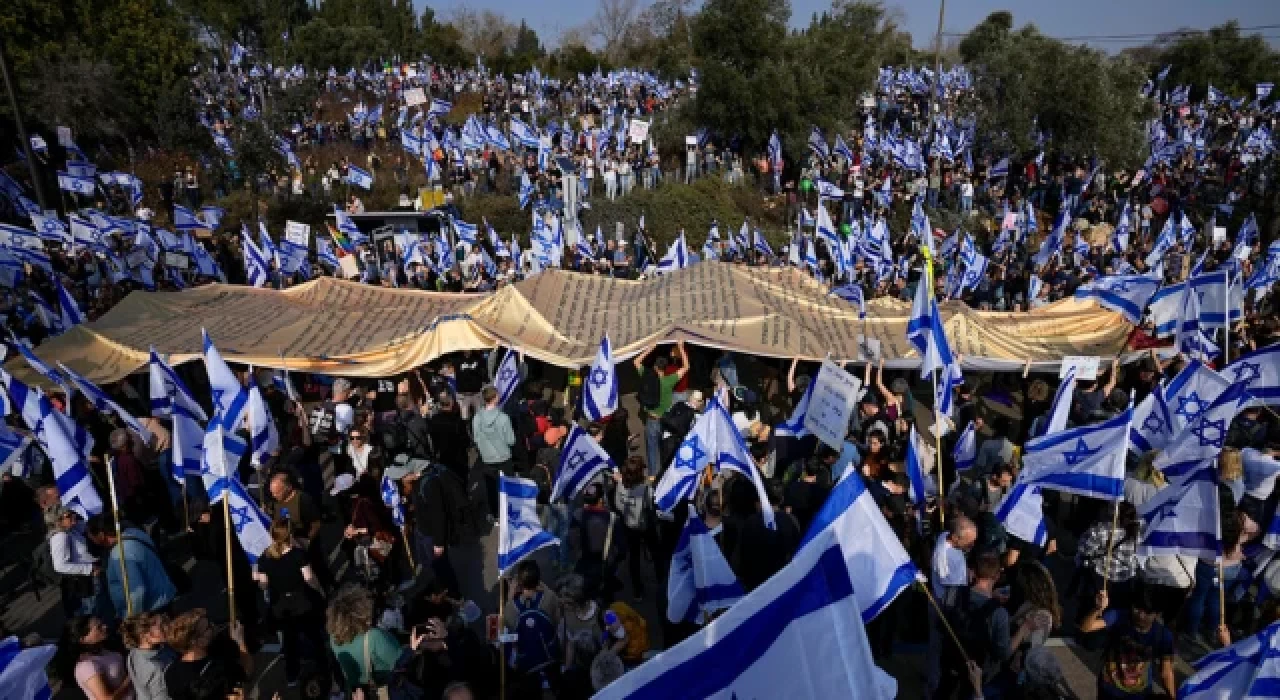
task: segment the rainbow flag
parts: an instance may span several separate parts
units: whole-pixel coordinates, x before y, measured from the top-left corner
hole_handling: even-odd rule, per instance
[[[350,240],[338,230],[331,225],[326,223],[334,242],[343,253],[348,254],[355,254],[355,247]]]

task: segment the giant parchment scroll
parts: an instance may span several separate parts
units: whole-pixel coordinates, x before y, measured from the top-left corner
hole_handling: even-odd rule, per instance
[[[910,305],[901,300],[873,299],[863,320],[855,307],[829,294],[823,286],[798,270],[755,268],[719,263],[702,263],[655,279],[631,281],[552,270],[489,294],[447,294],[381,288],[325,277],[282,292],[216,284],[179,292],[135,292],[101,318],[44,343],[36,352],[48,362],[62,362],[97,382],[111,382],[145,366],[151,346],[177,363],[199,357],[201,328],[206,328],[228,361],[345,376],[388,377],[457,350],[517,345],[531,357],[563,367],[589,364],[602,334],[609,333],[618,358],[630,357],[651,343],[678,341],[766,356],[853,360],[864,356],[858,337],[878,339],[887,367],[917,366],[918,358],[904,337]],[[1065,300],[1028,313],[979,312],[957,301],[942,304],[947,334],[967,368],[1016,369],[1028,361],[1045,370],[1067,355],[1114,355],[1122,350],[1130,327],[1119,315],[1087,302]],[[36,380],[19,359],[6,365],[20,377]]]

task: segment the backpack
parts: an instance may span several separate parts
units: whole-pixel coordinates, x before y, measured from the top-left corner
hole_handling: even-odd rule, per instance
[[[63,576],[54,569],[51,550],[51,538],[57,532],[51,532],[35,549],[33,555],[34,559],[31,572],[32,581],[44,587],[59,586]]]
[[[1001,605],[999,601],[993,598],[979,605],[975,604],[971,597],[971,591],[967,586],[959,590],[954,606],[946,611],[946,619],[970,659],[981,666],[990,655],[991,641],[988,631],[988,624],[992,615]],[[944,634],[942,657],[944,667],[964,667],[964,659],[953,640]]]
[[[170,561],[159,553],[155,546],[144,540],[135,537],[123,536],[122,540],[135,542],[151,552],[161,564],[164,572],[175,588],[177,595],[185,595],[191,592],[193,588],[193,581],[189,573],[180,565]]]
[[[393,421],[383,426],[381,433],[382,446],[385,454],[391,458],[409,452],[410,440],[408,427],[404,418],[401,414],[397,413]]]
[[[661,401],[661,380],[656,370],[651,369],[647,369],[642,373],[640,387],[637,393],[637,400],[642,408],[650,411],[657,408]]]
[[[484,528],[485,518],[488,512],[487,500],[482,479],[479,500],[470,497],[468,486],[456,473],[438,464],[432,464],[424,473],[420,481],[419,487],[424,503],[430,503],[427,493],[427,488],[437,488],[450,526],[450,541],[446,544],[455,545],[461,543],[462,539],[487,534]]]
[[[640,614],[627,604],[619,601],[610,605],[608,609],[616,614],[626,633],[626,644],[619,657],[629,662],[637,662],[643,660],[643,656],[649,649],[649,640],[646,620]]]
[[[513,602],[517,611],[517,638],[515,646],[515,666],[520,672],[528,673],[541,670],[561,658],[557,631],[549,616],[540,607],[545,592],[539,591],[528,601],[518,596]]]

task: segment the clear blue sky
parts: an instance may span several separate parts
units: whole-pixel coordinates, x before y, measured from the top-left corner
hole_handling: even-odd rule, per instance
[[[1071,0],[1064,2],[1048,0],[949,0],[944,31],[965,32],[993,11],[1006,10],[1013,12],[1016,26],[1031,22],[1050,36],[1113,35],[1144,34],[1186,28],[1208,28],[1236,18],[1242,26],[1280,25],[1280,0]],[[563,30],[582,24],[595,12],[594,0],[415,0],[415,5],[431,4],[439,16],[448,17],[452,8],[462,5],[474,9],[492,9],[515,21],[524,18],[539,34],[545,43],[553,43]],[[886,0],[885,7],[900,9],[917,48],[931,46],[937,20],[938,0]],[[811,15],[830,7],[830,0],[792,0],[793,27],[807,24]],[[1093,45],[1109,50],[1118,50],[1130,45],[1145,43],[1142,38],[1129,41],[1097,41]],[[1280,27],[1260,31],[1273,45],[1280,46]],[[646,6],[652,0],[640,0]]]

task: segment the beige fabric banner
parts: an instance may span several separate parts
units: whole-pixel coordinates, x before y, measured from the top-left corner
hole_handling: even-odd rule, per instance
[[[173,293],[135,292],[101,319],[46,342],[36,353],[47,362],[62,362],[96,382],[109,383],[145,366],[151,346],[177,364],[200,356],[200,329],[205,328],[226,359],[234,362],[335,375],[378,377],[394,375],[456,350],[517,346],[533,358],[570,368],[591,363],[603,333],[609,333],[617,360],[634,355],[650,343],[683,340],[694,344],[774,357],[866,359],[859,337],[875,339],[889,366],[914,366],[919,360],[905,337],[910,303],[880,298],[868,302],[867,319],[859,319],[856,307],[827,293],[824,287],[798,270],[755,268],[719,263],[702,263],[657,279],[629,281],[552,270],[489,294],[447,294],[381,288],[325,277],[283,292],[217,284]],[[1056,364],[1065,355],[1113,356],[1122,350],[1130,327],[1121,316],[1090,303],[1065,300],[1029,313],[978,312],[957,301],[942,304],[948,338],[968,368],[1015,368],[1027,362]],[[22,379],[34,378],[20,358],[7,366]]]

